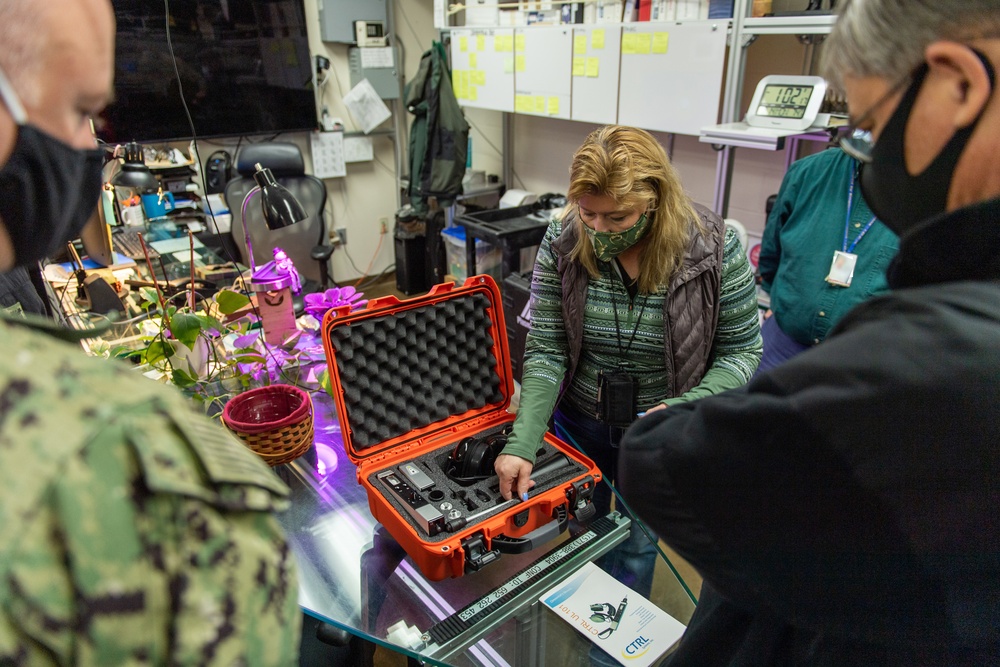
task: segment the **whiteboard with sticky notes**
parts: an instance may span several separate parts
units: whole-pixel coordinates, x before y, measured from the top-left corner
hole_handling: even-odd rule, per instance
[[[589,26],[574,26],[572,73],[572,96],[571,119],[601,124],[615,124],[618,120],[618,102],[621,30],[621,25],[609,24]]]
[[[618,123],[658,131],[699,136],[702,127],[718,122],[724,72],[728,21],[699,20],[680,23],[640,23],[623,25],[621,37],[621,63],[618,100]]]
[[[452,29],[451,37],[452,84],[458,103],[463,106],[510,112],[515,111],[514,96],[515,45],[514,28],[488,28],[484,29]]]
[[[526,114],[567,119],[571,118],[573,25],[556,27],[532,27],[515,30],[515,112]]]

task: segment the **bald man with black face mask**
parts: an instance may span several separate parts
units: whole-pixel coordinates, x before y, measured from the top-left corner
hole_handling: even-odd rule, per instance
[[[295,563],[273,513],[287,506],[287,487],[235,437],[194,410],[178,392],[144,378],[118,362],[85,357],[79,347],[60,342],[11,318],[0,321],[0,571],[0,664],[230,664],[297,665],[300,623]],[[98,204],[103,158],[90,131],[90,117],[104,107],[112,91],[114,19],[108,0],[1,0],[0,5],[0,272],[32,265],[77,235]]]
[[[634,511],[705,576],[701,600],[670,665],[1000,665],[1000,399],[1000,125],[997,70],[1000,65],[1000,6],[993,0],[854,0],[838,4],[840,16],[823,50],[825,76],[845,92],[853,125],[869,134],[849,134],[841,146],[863,163],[859,183],[872,212],[899,236],[899,251],[888,270],[889,293],[858,305],[842,319],[825,342],[756,377],[745,388],[651,414],[639,420],[623,438],[619,466],[624,496]]]

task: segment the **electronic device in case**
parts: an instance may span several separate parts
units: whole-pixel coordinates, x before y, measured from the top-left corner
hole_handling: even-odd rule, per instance
[[[752,98],[745,122],[752,127],[767,128],[781,130],[805,130],[816,125],[820,109],[825,97],[827,84],[823,77],[813,76],[768,75],[761,79]]]
[[[427,534],[431,536],[436,535],[443,527],[444,517],[439,510],[426,501],[420,493],[406,483],[394,471],[390,470],[379,473],[377,477],[392,493],[401,503],[406,510],[422,529]]]
[[[356,42],[359,47],[383,47],[387,46],[387,37],[384,32],[385,24],[381,21],[362,21],[354,21]]]

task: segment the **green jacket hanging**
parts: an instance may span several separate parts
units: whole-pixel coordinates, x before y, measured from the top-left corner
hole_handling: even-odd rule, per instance
[[[406,85],[404,96],[404,102],[409,112],[415,115],[410,130],[409,154],[410,179],[408,192],[413,208],[422,215],[427,213],[427,197],[436,197],[440,205],[449,205],[461,191],[466,166],[469,126],[453,92],[445,51],[441,43],[434,41],[431,49],[423,54],[416,77]]]

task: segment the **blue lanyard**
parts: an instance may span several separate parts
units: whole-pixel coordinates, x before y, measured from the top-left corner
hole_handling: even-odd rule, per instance
[[[854,187],[858,176],[858,170],[856,170],[849,184],[847,203],[847,210],[842,248],[842,252],[852,253],[858,243],[864,236],[876,221],[877,217],[873,215],[869,221],[854,240],[848,248],[848,236],[851,218]]]

